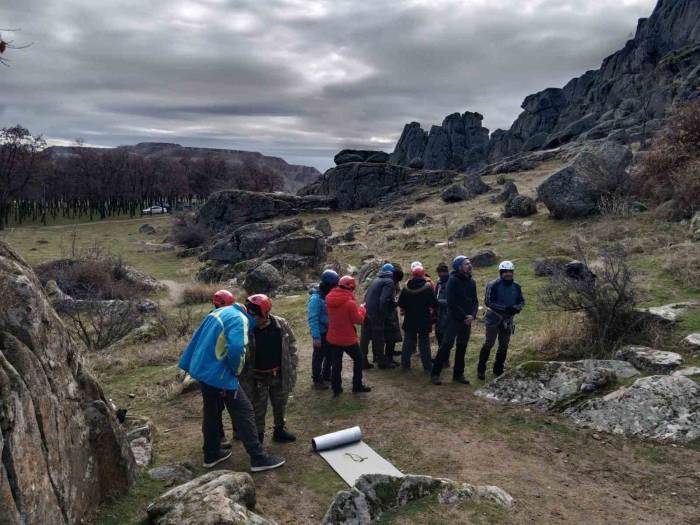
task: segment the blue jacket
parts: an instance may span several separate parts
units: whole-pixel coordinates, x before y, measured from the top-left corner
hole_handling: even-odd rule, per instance
[[[184,352],[179,362],[179,367],[187,372],[195,379],[210,386],[227,390],[238,390],[239,382],[237,377],[243,368],[249,339],[249,333],[254,323],[252,318],[235,306],[229,306],[213,310],[208,314],[198,328]]]
[[[463,321],[466,317],[470,315],[475,319],[478,312],[478,300],[475,283],[471,276],[455,271],[451,271],[446,287],[446,296],[448,315],[454,320]]]
[[[385,319],[392,315],[396,307],[395,297],[395,283],[393,279],[393,272],[388,272],[380,271],[372,282],[367,290],[365,297],[365,306],[367,311],[367,315],[371,320],[376,319]]]
[[[316,340],[320,340],[322,336],[327,333],[329,320],[327,310],[325,298],[321,296],[320,290],[318,288],[314,288],[310,293],[310,297],[308,302],[307,315],[308,324],[310,329],[312,339]]]
[[[485,316],[486,323],[491,325],[497,324],[505,317],[511,317],[522,310],[525,304],[520,285],[514,281],[509,286],[503,279],[499,278],[488,283],[485,292],[485,304],[490,310],[494,311],[499,315],[495,315],[491,312],[487,312]],[[515,311],[507,311],[511,306]]]

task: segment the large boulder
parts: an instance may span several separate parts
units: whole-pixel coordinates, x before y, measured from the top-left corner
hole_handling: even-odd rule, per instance
[[[326,242],[322,234],[305,230],[301,230],[290,234],[275,240],[268,243],[265,249],[265,255],[272,256],[282,254],[290,254],[311,257],[317,265],[325,258],[326,248]]]
[[[654,349],[642,346],[636,346],[632,345],[624,347],[616,353],[616,359],[627,361],[640,370],[657,374],[668,374],[682,365],[683,359],[681,355],[674,352],[664,351]]]
[[[523,195],[512,195],[506,202],[503,215],[505,218],[516,217],[527,217],[537,213],[537,207],[535,201],[530,197]]]
[[[238,190],[223,190],[212,194],[197,213],[197,223],[204,225],[214,232],[229,230],[233,227],[241,225],[294,215],[303,212],[336,207],[334,197],[311,195],[302,197],[280,193],[266,193]]]
[[[496,264],[498,259],[496,254],[491,250],[483,250],[474,254],[469,257],[473,267],[477,268],[484,267],[492,266]]]
[[[638,379],[631,386],[621,388],[601,398],[590,400],[566,411],[576,424],[601,431],[661,441],[688,443],[700,438],[700,385],[687,377],[677,376],[651,376]]]
[[[256,503],[255,486],[252,478],[249,474],[223,470],[211,472],[171,489],[159,497],[147,507],[148,523],[156,525],[273,525],[273,522],[253,512]]]
[[[332,234],[332,227],[329,220],[326,218],[322,218],[306,222],[306,226],[314,229],[319,232],[326,237],[330,237]]]
[[[336,154],[334,158],[335,165],[357,162],[382,163],[387,163],[389,160],[389,154],[383,151],[369,150],[359,150],[345,149]]]
[[[517,187],[514,182],[510,181],[506,181],[500,193],[491,197],[490,201],[495,204],[497,203],[506,202],[512,197],[519,194]]]
[[[638,371],[627,362],[614,360],[598,360],[589,359],[573,362],[545,361],[528,361],[499,377],[488,385],[476,391],[476,395],[492,400],[522,405],[531,405],[544,410],[550,409],[615,383],[618,378],[629,378],[639,375]]]
[[[266,294],[274,291],[283,284],[283,279],[279,271],[271,264],[266,261],[249,271],[246,276],[242,287],[250,294],[262,293]]]
[[[450,186],[444,190],[441,196],[442,200],[447,203],[458,202],[472,199],[482,194],[487,193],[491,189],[489,185],[484,182],[481,177],[475,174],[471,174],[466,176],[465,176],[463,180]]]
[[[0,293],[3,297],[0,318],[0,473],[0,523],[18,524],[25,523],[74,524],[88,518],[105,498],[126,493],[135,480],[136,468],[126,437],[97,382],[86,369],[80,352],[50,304],[30,266],[5,243],[0,242]]]
[[[563,274],[565,272],[567,264],[571,263],[572,261],[571,257],[561,256],[556,256],[552,257],[539,258],[534,261],[533,266],[534,275],[539,277]]]
[[[381,519],[383,512],[394,511],[416,500],[433,497],[441,504],[458,504],[466,501],[485,502],[508,508],[513,505],[514,500],[508,493],[496,486],[477,486],[445,479],[426,476],[412,475],[397,477],[381,474],[363,474],[351,489],[338,492],[322,521],[322,525],[362,525],[376,522]]]
[[[546,179],[537,189],[538,198],[546,205],[553,217],[563,219],[581,217],[599,212],[598,204],[602,196],[621,187],[626,175],[626,170],[633,156],[629,148],[614,142],[605,142],[599,147],[579,153],[571,163]]]
[[[663,324],[672,323],[679,321],[689,308],[695,308],[700,306],[700,300],[692,300],[684,302],[673,303],[660,306],[644,308],[639,309],[640,314],[652,320]]]

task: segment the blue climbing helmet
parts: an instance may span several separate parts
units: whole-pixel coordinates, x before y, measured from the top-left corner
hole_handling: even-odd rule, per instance
[[[338,273],[331,269],[328,269],[323,271],[321,275],[321,282],[334,286],[338,285],[340,278]]]
[[[394,266],[390,263],[385,263],[382,267],[381,271],[384,272],[391,272],[393,273],[395,269]]]
[[[467,259],[469,258],[463,255],[459,255],[454,259],[452,263],[452,267],[455,271],[459,271],[465,260],[469,260]]]

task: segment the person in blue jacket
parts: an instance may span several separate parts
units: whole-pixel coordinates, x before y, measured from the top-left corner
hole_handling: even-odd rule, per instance
[[[478,299],[476,291],[476,285],[472,277],[472,266],[470,260],[466,256],[460,255],[454,259],[452,265],[453,269],[447,282],[445,293],[448,317],[437,355],[434,360],[431,375],[431,380],[434,385],[442,385],[440,376],[442,369],[449,358],[452,346],[456,343],[455,362],[453,370],[453,382],[460,384],[470,384],[464,376],[466,350],[470,336],[471,326],[478,312]]]
[[[488,309],[484,317],[486,329],[486,335],[484,344],[481,349],[477,369],[477,377],[481,380],[485,380],[486,365],[492,348],[498,337],[498,349],[494,360],[493,373],[497,377],[503,374],[510,339],[514,329],[514,316],[518,314],[523,310],[525,302],[520,285],[514,281],[514,264],[510,261],[502,261],[499,266],[499,278],[487,284],[485,294],[485,304]]]
[[[325,298],[330,291],[337,286],[340,278],[337,272],[329,269],[322,273],[319,285],[311,290],[307,310],[307,317],[313,345],[312,362],[312,375],[313,387],[320,390],[328,390],[331,377],[331,355],[326,339],[328,328],[328,315]]]
[[[237,434],[249,455],[251,462],[251,471],[256,472],[280,467],[285,463],[285,459],[265,453],[258,438],[253,407],[240,385],[237,377],[243,368],[249,340],[249,333],[254,321],[240,305],[230,305],[215,309],[208,314],[197,329],[179,361],[179,367],[187,372],[200,383],[203,402],[203,419],[202,428],[203,436],[204,468],[210,468],[230,457],[232,452],[221,448],[220,435],[220,404],[222,400],[235,424]]]

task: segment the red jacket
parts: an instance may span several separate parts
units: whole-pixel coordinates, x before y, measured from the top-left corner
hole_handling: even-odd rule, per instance
[[[326,297],[326,304],[328,313],[329,321],[328,331],[326,335],[328,343],[338,346],[350,346],[356,344],[358,340],[357,334],[355,326],[363,323],[366,312],[364,306],[358,306],[353,295],[352,291],[338,287],[330,291]]]

